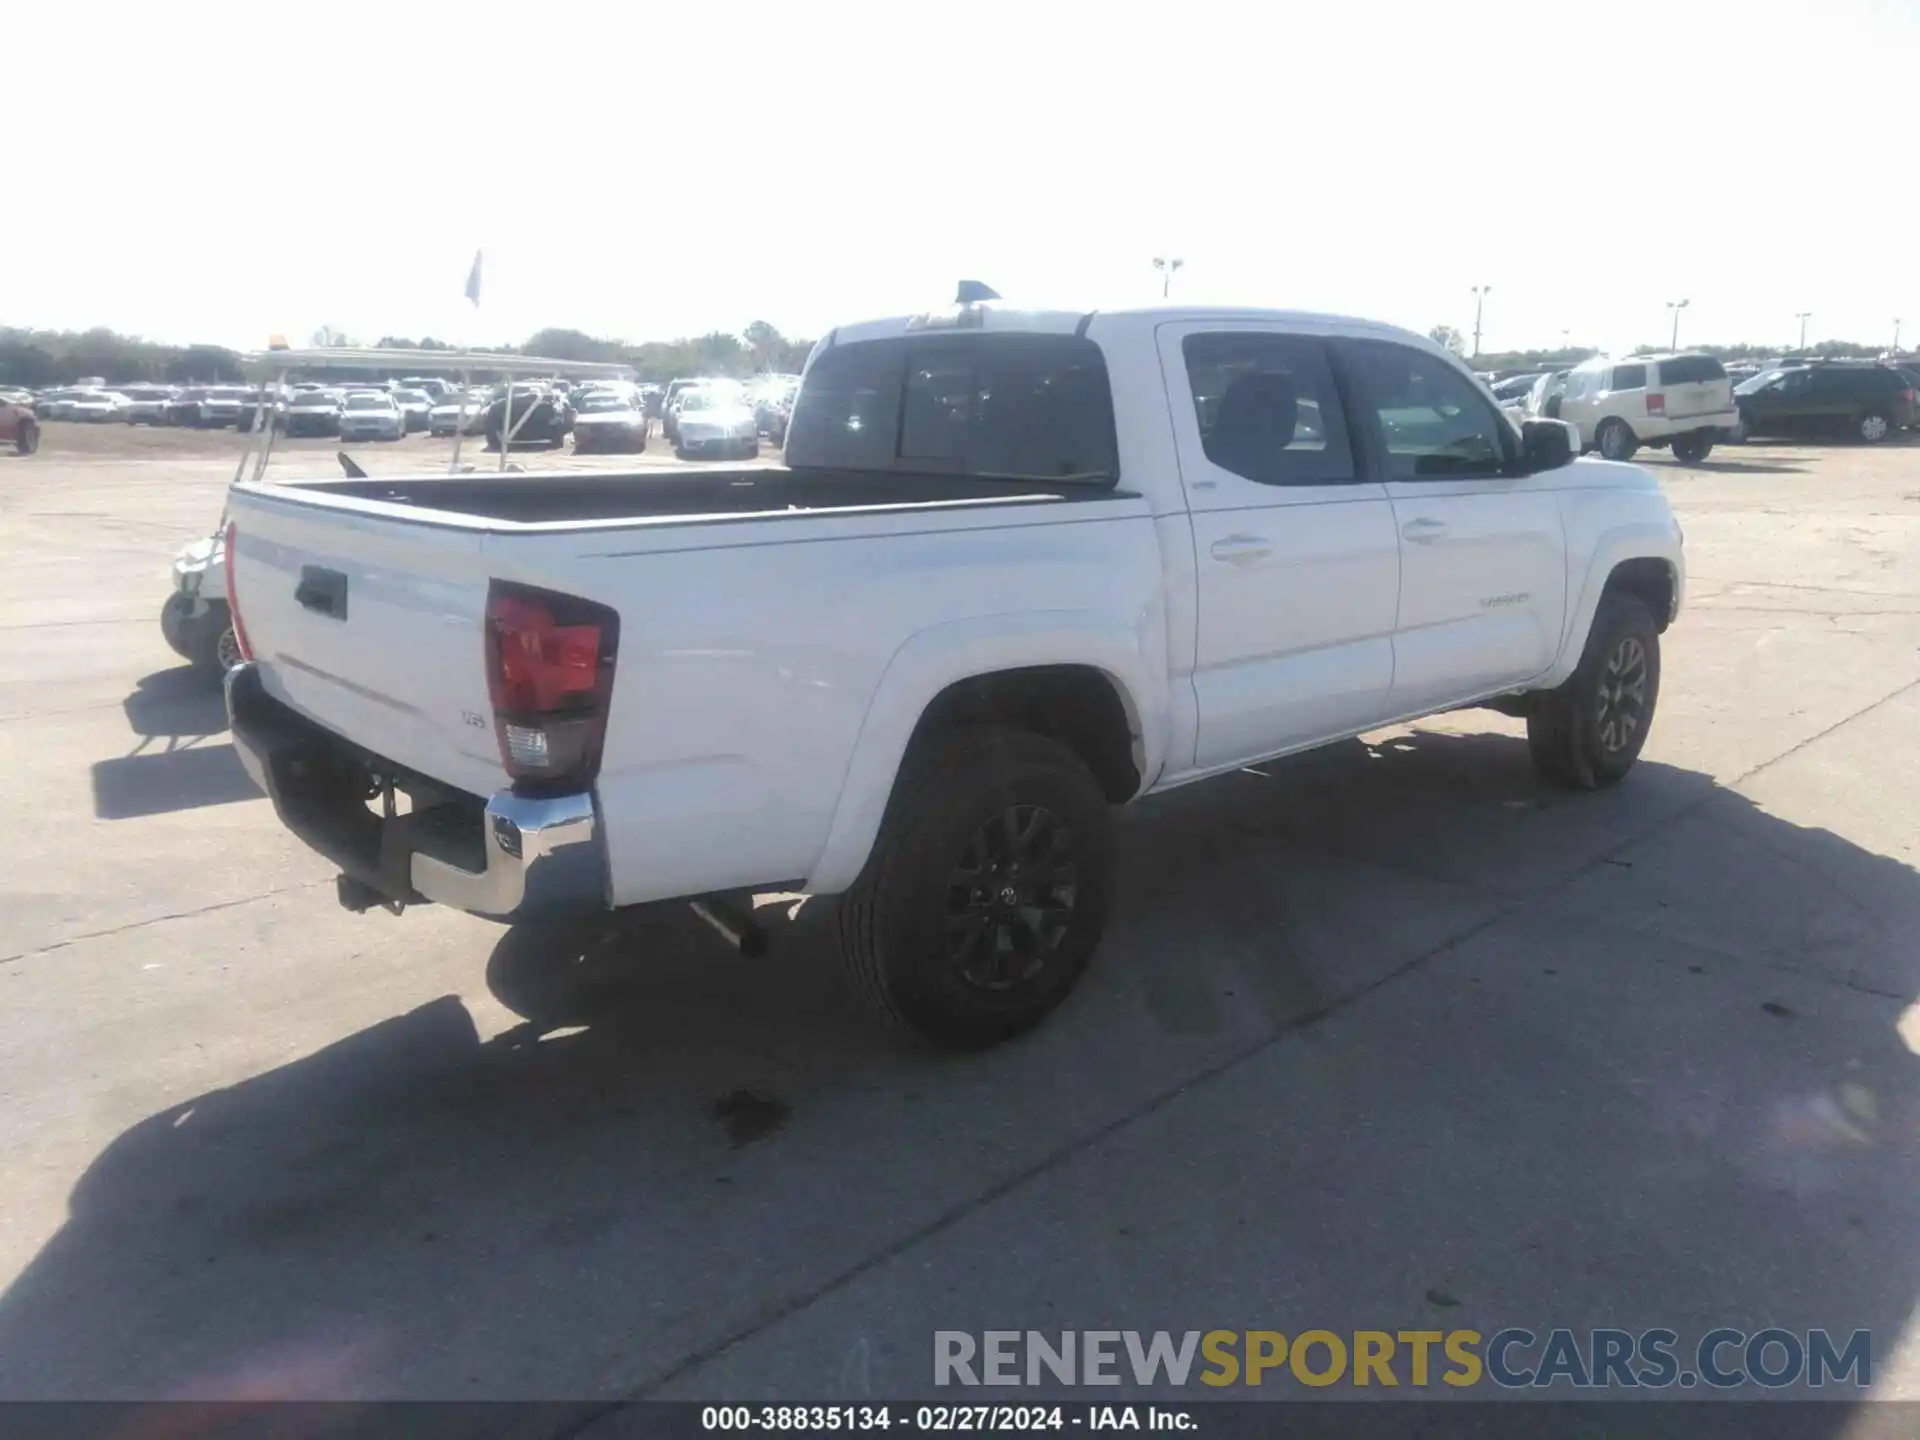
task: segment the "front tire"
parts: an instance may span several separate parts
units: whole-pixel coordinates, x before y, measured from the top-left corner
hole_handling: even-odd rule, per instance
[[[15,447],[17,454],[24,456],[35,454],[39,446],[40,432],[38,424],[31,421],[23,421],[16,433]]]
[[[839,904],[839,926],[844,960],[856,985],[889,1020],[936,1048],[971,1051],[993,1045],[1037,1026],[1067,996],[1092,958],[1107,921],[1115,856],[1113,821],[1105,795],[1078,756],[1057,742],[1023,730],[987,727],[952,731],[908,756],[866,869]]]
[[[1657,701],[1660,673],[1659,631],[1645,603],[1633,595],[1616,593],[1605,596],[1596,614],[1581,661],[1573,676],[1560,689],[1537,696],[1528,719],[1528,747],[1537,770],[1547,779],[1574,789],[1598,789],[1618,782],[1634,765],[1649,733]]]
[[[1676,460],[1685,465],[1697,465],[1707,458],[1714,447],[1714,439],[1709,435],[1695,433],[1676,437],[1672,443],[1672,452]]]
[[[1893,431],[1893,427],[1889,419],[1879,411],[1869,411],[1859,417],[1855,423],[1855,435],[1864,443],[1877,444],[1885,441]]]
[[[212,677],[222,677],[226,670],[241,659],[234,631],[226,604],[218,601],[208,601],[210,613],[186,631],[187,657],[198,671]]]
[[[1596,433],[1595,440],[1596,447],[1606,460],[1621,462],[1630,461],[1637,452],[1639,443],[1633,432],[1626,422],[1616,417],[1610,417],[1601,423]]]

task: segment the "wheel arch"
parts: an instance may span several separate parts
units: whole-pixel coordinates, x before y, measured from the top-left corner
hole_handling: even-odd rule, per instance
[[[1110,800],[1120,803],[1143,791],[1158,774],[1165,758],[1166,668],[1137,633],[1101,615],[1082,612],[1044,612],[1030,615],[996,616],[938,626],[915,635],[897,651],[877,687],[848,763],[827,837],[808,874],[807,887],[817,893],[834,893],[852,884],[866,863],[903,766],[915,745],[957,726],[998,722],[1030,730],[1064,742],[1085,760]]]
[[[1663,527],[1650,522],[1607,531],[1594,550],[1573,604],[1569,606],[1558,662],[1532,689],[1552,689],[1564,682],[1577,668],[1601,603],[1611,594],[1628,593],[1642,599],[1652,613],[1657,630],[1663,633],[1677,616],[1684,600],[1685,571],[1677,528],[1668,520]]]

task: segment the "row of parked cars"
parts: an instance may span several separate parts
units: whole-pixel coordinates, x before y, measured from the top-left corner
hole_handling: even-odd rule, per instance
[[[1519,419],[1554,418],[1578,428],[1581,447],[1615,460],[1628,460],[1641,448],[1669,448],[1682,463],[1699,463],[1722,441],[1741,443],[1751,437],[1848,438],[1873,445],[1920,426],[1920,369],[1902,363],[1785,355],[1762,364],[1727,366],[1708,354],[1674,354],[1592,359],[1566,370],[1509,376],[1492,381],[1494,397]]]
[[[762,435],[782,445],[800,377],[778,373],[748,381],[712,376],[678,378],[666,386],[617,381],[532,380],[464,390],[447,380],[421,376],[344,386],[315,381],[294,385],[278,394],[274,424],[285,435],[397,441],[410,434],[486,436],[489,447],[563,444],[570,434],[577,451],[643,451],[656,420],[679,455],[756,455]],[[261,388],[241,385],[109,387],[96,379],[34,395],[24,392],[11,397],[32,419],[250,430],[257,424],[264,399]]]

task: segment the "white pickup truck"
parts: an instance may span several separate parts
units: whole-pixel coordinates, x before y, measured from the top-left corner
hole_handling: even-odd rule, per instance
[[[1515,425],[1457,360],[1422,338],[1382,324],[1312,315],[1209,308],[1055,314],[975,307],[838,328],[809,358],[780,468],[661,468],[632,472],[235,484],[226,539],[231,613],[247,658],[226,680],[235,744],[285,823],[337,866],[349,908],[434,901],[505,921],[683,898],[739,939],[738,895],[772,888],[834,894],[849,968],[886,1013],[929,1042],[954,1047],[987,1045],[1039,1022],[1076,983],[1107,923],[1116,857],[1111,805],[1406,719],[1476,704],[1526,716],[1532,756],[1550,779],[1586,788],[1619,780],[1642,749],[1657,699],[1661,635],[1682,604],[1682,536],[1657,481],[1640,467],[1572,457],[1569,429],[1555,420]]]

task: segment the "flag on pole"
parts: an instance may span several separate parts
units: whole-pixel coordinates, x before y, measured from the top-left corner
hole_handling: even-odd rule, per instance
[[[482,252],[477,250],[466,282],[464,294],[477,307],[480,301],[482,278]]]

